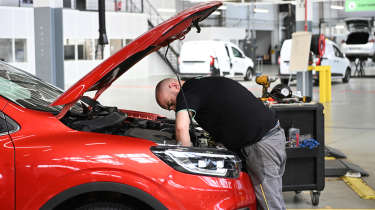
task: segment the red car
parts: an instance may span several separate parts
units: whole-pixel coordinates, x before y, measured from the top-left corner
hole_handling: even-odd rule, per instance
[[[198,143],[196,147],[185,147],[177,146],[173,136],[174,130],[174,121],[155,114],[133,111],[122,110],[101,105],[97,100],[100,95],[114,81],[142,58],[184,35],[221,5],[220,1],[197,5],[182,12],[142,35],[117,53],[106,60],[64,93],[58,89],[25,72],[0,62],[0,140],[1,144],[0,157],[0,209],[119,209],[256,209],[255,197],[251,183],[247,174],[241,170],[241,163],[238,157],[225,149],[211,148]],[[94,99],[83,95],[87,91],[97,91]],[[203,131],[197,129],[192,131],[204,138],[209,142]]]

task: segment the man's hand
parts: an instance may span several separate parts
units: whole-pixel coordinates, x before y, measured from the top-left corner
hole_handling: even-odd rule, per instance
[[[190,120],[187,110],[180,110],[182,111],[178,111],[176,115],[176,136],[177,142],[181,144],[183,146],[192,146],[192,144],[190,138],[189,130]]]

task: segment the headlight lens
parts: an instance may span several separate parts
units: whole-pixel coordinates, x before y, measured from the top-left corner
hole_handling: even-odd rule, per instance
[[[237,178],[239,175],[241,167],[241,160],[233,153],[229,151],[223,150],[212,149],[204,148],[184,147],[166,146],[155,146],[151,147],[151,151],[158,157],[176,170],[181,172],[193,174],[222,177],[233,178]]]

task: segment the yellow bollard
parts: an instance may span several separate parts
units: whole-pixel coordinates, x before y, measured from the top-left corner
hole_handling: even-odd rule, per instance
[[[331,101],[331,66],[309,66],[308,70],[314,70],[319,72],[319,84],[320,100],[318,100],[322,103],[329,102]]]

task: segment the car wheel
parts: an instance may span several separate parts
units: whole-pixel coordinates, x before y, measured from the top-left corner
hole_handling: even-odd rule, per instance
[[[254,75],[254,72],[252,68],[250,67],[249,67],[246,72],[244,79],[246,81],[251,81]]]
[[[78,210],[136,210],[137,208],[132,206],[120,203],[110,202],[94,202],[86,204],[85,204],[75,209]]]
[[[342,78],[343,83],[348,83],[350,79],[351,75],[351,69],[349,68],[347,68],[345,72],[345,75],[343,79]]]

